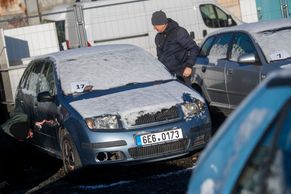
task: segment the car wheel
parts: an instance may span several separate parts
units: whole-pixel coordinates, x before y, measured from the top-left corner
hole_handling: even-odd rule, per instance
[[[74,171],[82,167],[82,165],[78,152],[74,143],[71,137],[68,133],[64,134],[64,135],[62,139],[62,156],[64,168],[65,173],[69,173]]]

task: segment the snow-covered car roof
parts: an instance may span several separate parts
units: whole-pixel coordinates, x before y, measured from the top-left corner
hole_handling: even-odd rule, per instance
[[[223,32],[242,31],[248,32],[251,33],[251,34],[269,30],[282,28],[287,27],[291,27],[291,19],[275,19],[277,20],[266,21],[262,21],[250,23],[244,23],[239,25],[221,29],[209,34],[208,36],[209,36],[222,33]]]
[[[57,69],[58,77],[61,81],[61,85],[65,95],[77,92],[79,85],[86,86],[93,86],[93,90],[104,90],[121,86],[131,83],[142,83],[155,81],[172,79],[172,76],[161,63],[150,54],[144,50],[136,46],[130,45],[105,45],[101,46],[98,46],[86,48],[75,49],[51,54],[47,56],[52,58],[57,65]]]

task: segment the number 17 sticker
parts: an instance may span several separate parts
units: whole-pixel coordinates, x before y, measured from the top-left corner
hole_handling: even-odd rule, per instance
[[[72,82],[71,85],[71,90],[73,93],[78,92],[76,93],[83,92],[85,87],[89,85],[89,82],[87,81],[81,81],[79,82]]]
[[[270,56],[271,60],[278,60],[285,59],[290,57],[289,53],[285,50],[276,50],[278,51],[274,51]]]

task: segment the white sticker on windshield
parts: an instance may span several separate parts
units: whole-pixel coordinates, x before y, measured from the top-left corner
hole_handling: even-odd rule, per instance
[[[87,81],[82,81],[78,82],[75,82],[71,83],[71,89],[72,93],[79,92],[83,92],[85,88],[85,87],[89,85],[89,82]]]
[[[271,60],[278,60],[285,59],[290,57],[289,53],[285,50],[278,50],[274,52],[270,55]]]

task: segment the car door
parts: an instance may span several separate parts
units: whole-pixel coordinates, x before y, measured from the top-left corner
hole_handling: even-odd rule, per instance
[[[30,63],[25,70],[21,78],[17,88],[15,100],[15,107],[16,111],[18,111],[26,113],[30,112],[28,104],[23,103],[26,101],[27,97],[27,92],[28,79],[30,75],[31,71],[34,67],[33,63]]]
[[[231,33],[224,33],[214,37],[214,39],[205,56],[199,57],[198,61],[197,66],[201,66],[201,76],[203,80],[203,87],[204,95],[212,106],[224,107],[228,107],[229,102],[227,97],[225,83],[225,67],[227,60],[227,53],[232,40],[233,34]],[[203,52],[203,47],[207,44],[203,44],[202,50]]]
[[[32,61],[30,66],[29,66],[22,79],[19,86],[16,98],[17,108],[21,108],[24,113],[26,113],[30,121],[30,127],[33,128],[33,122],[34,112],[33,110],[34,102],[36,98],[36,93],[38,82],[39,73],[41,72],[42,68],[42,66],[40,66],[38,61]]]
[[[235,180],[231,180],[230,182],[234,183],[232,193],[256,193],[269,194],[274,193],[283,194],[291,192],[291,163],[290,165],[291,153],[291,101],[289,100],[277,114],[276,118],[266,130],[261,139],[255,146],[251,155],[247,160],[243,162],[244,166],[239,177]],[[254,144],[256,142],[249,142],[250,144]]]
[[[255,87],[260,81],[260,73],[262,67],[260,63],[257,51],[252,40],[248,34],[239,32],[235,34],[234,41],[231,50],[229,60],[226,64],[226,85],[227,93],[231,109],[234,109]],[[247,62],[245,63],[239,62],[240,57],[248,55],[246,54],[252,54],[255,56],[256,62]]]
[[[44,60],[40,63],[42,63],[43,68],[39,76],[39,82],[37,90],[37,98],[34,102],[34,111],[35,133],[37,134],[39,141],[39,145],[45,149],[49,151],[55,152],[58,148],[57,130],[59,126],[57,119],[57,105],[55,99],[55,94],[56,90],[54,74],[53,63],[48,60]],[[40,95],[48,95],[52,99],[46,100],[40,99]]]

